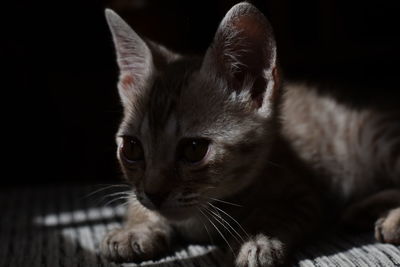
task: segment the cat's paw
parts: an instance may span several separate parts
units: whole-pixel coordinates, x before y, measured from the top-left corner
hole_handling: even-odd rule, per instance
[[[284,246],[282,242],[276,239],[270,238],[262,234],[258,234],[257,236],[246,242],[242,245],[240,249],[235,262],[237,267],[269,267],[283,265],[285,258]]]
[[[117,229],[108,233],[104,238],[101,245],[101,252],[108,260],[116,262],[138,262],[158,258],[167,252],[170,244],[170,236],[169,232],[162,229],[143,226],[145,227],[125,228]]]
[[[400,208],[396,208],[388,212],[387,216],[382,217],[376,221],[375,228],[375,238],[379,241],[385,243],[389,243],[397,245],[400,245]]]

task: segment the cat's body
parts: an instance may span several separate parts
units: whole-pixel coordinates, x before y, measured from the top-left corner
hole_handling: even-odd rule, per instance
[[[361,108],[339,101],[330,95],[325,95],[311,86],[291,84],[286,88],[282,106],[283,128],[282,132],[298,155],[311,167],[319,180],[326,179],[326,188],[335,200],[345,203],[351,200],[359,199],[391,185],[399,184],[400,161],[399,157],[400,135],[400,112],[395,110],[387,110],[383,111],[375,108]]]
[[[132,200],[124,227],[108,234],[103,243],[102,252],[111,259],[118,261],[138,261],[157,257],[168,251],[176,234],[189,241],[207,242],[211,236],[226,242],[229,248],[236,256],[236,266],[273,266],[283,262],[291,249],[305,237],[322,225],[324,214],[335,215],[343,206],[348,209],[343,218],[347,222],[360,221],[371,228],[370,215],[376,220],[381,216],[377,229],[377,238],[382,241],[398,243],[400,238],[400,124],[399,113],[381,114],[373,110],[360,110],[344,105],[305,86],[281,84],[275,43],[270,25],[259,11],[249,4],[241,3],[232,8],[221,23],[214,40],[204,58],[189,58],[176,54],[150,42],[145,43],[136,33],[113,12],[107,10],[107,18],[114,37],[121,72],[119,90],[124,108],[124,118],[117,136],[118,156],[126,178],[132,184],[136,197]],[[372,207],[373,211],[363,220],[362,215]]]

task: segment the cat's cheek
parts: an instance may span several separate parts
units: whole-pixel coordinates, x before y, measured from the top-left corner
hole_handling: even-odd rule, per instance
[[[207,183],[209,182],[210,173],[214,172],[213,171],[215,154],[214,149],[210,147],[205,157],[202,161],[194,163],[188,163],[180,162],[177,169],[177,174],[182,182],[192,182],[200,184]]]
[[[133,167],[128,165],[128,166],[122,162],[120,162],[121,168],[123,172],[124,176],[125,179],[130,183],[136,187],[138,187],[144,176],[144,169],[137,166]]]

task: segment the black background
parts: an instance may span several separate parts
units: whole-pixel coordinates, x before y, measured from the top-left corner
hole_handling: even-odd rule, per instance
[[[16,2],[3,6],[1,18],[2,22],[1,61],[3,66],[2,75],[2,111],[3,152],[1,185],[9,185],[78,182],[117,182],[120,176],[115,157],[114,134],[118,125],[121,113],[116,87],[117,72],[111,39],[104,17],[104,7],[112,7],[128,21],[137,32],[180,52],[193,53],[203,53],[212,39],[219,22],[225,13],[236,1],[206,0],[202,1],[174,0],[164,1],[132,0],[132,8],[123,10],[114,2],[83,0],[82,1]],[[270,20],[275,30],[280,60],[286,77],[293,80],[303,80],[334,85],[352,101],[397,106],[400,98],[398,76],[400,59],[399,52],[399,10],[396,6],[396,1],[332,1],[265,0],[253,2]]]

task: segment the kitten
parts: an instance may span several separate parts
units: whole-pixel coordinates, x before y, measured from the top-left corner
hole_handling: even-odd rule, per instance
[[[276,44],[271,26],[264,16],[250,3],[241,3],[234,6],[224,17],[208,50],[203,58],[182,56],[150,41],[143,41],[114,11],[106,10],[106,15],[114,40],[120,72],[118,87],[124,111],[124,116],[117,135],[118,157],[124,176],[132,186],[135,197],[131,200],[124,226],[107,234],[102,243],[102,253],[112,261],[141,261],[160,257],[169,251],[174,240],[179,237],[191,242],[209,242],[209,235],[227,244],[228,252],[236,266],[274,266],[283,264],[296,245],[323,225],[322,218],[326,215],[335,216],[332,206],[347,206],[342,220],[357,225],[361,222],[370,227],[375,223],[363,219],[371,217],[377,221],[376,234],[379,241],[400,243],[400,127],[398,114],[380,114],[371,110],[358,111],[342,105],[310,88],[300,85],[282,84],[278,65]]]

